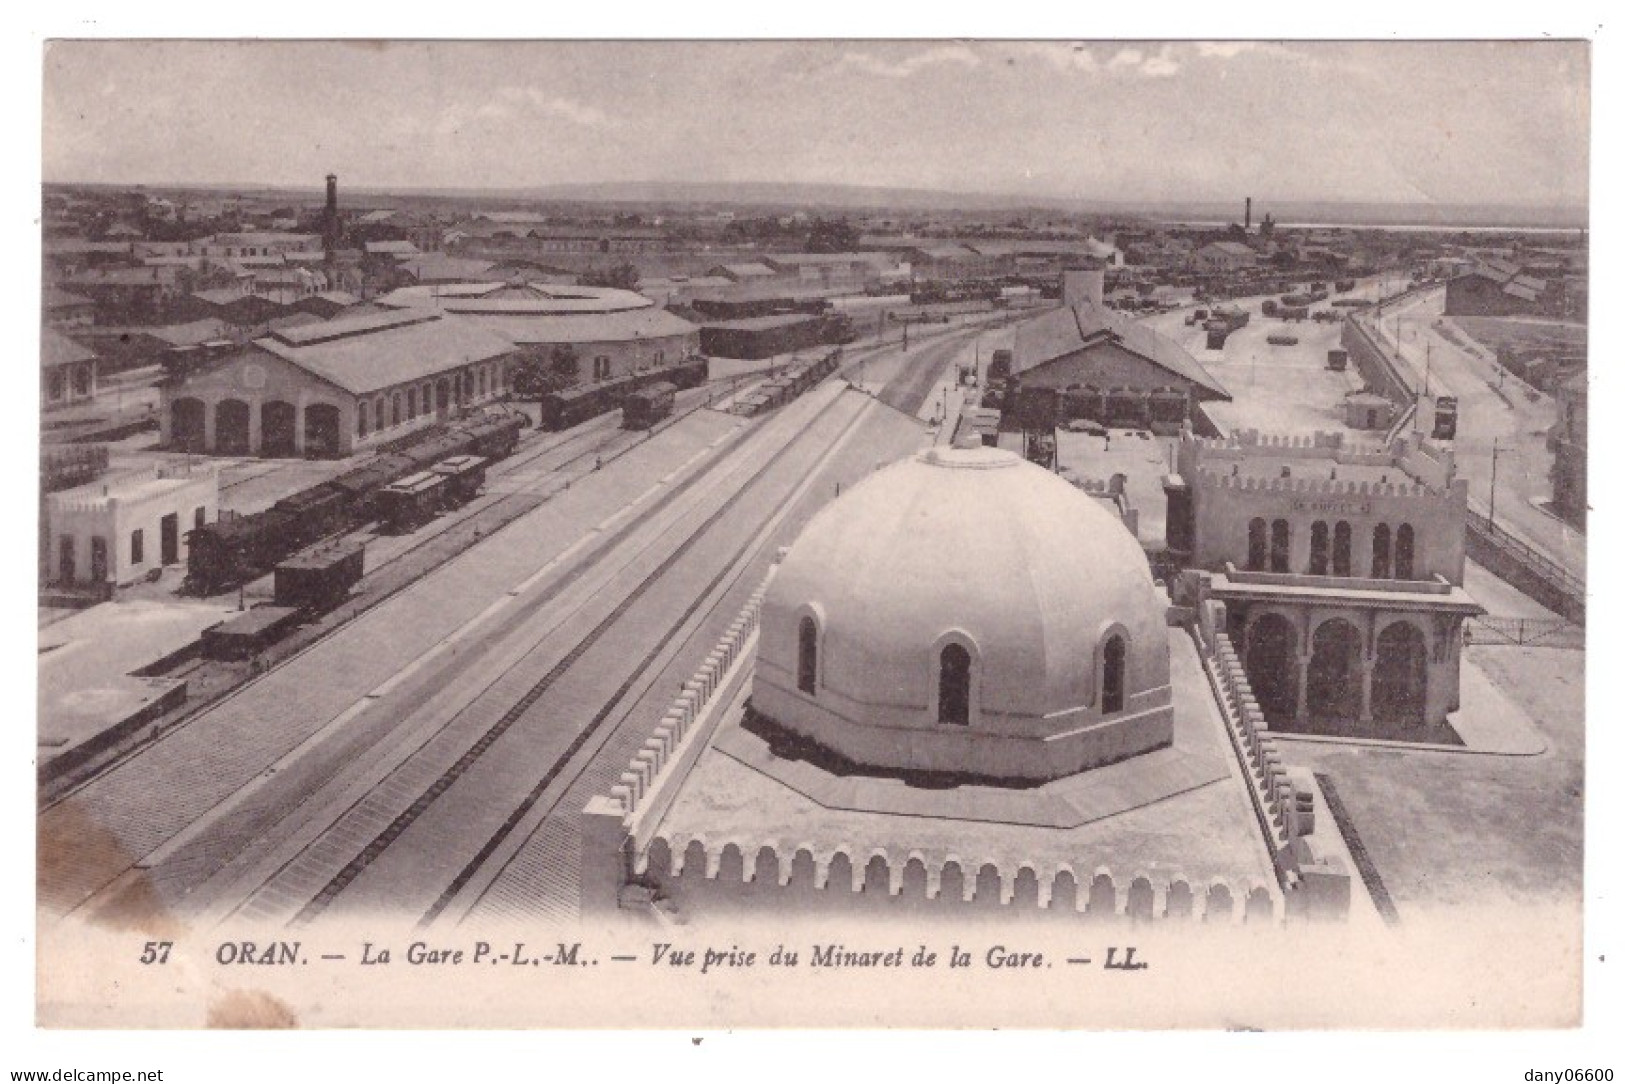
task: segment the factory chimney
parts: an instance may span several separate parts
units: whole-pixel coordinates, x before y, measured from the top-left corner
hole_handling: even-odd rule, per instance
[[[338,177],[331,173],[326,176],[326,203],[323,220],[323,247],[329,262],[333,260],[341,243],[338,206]]]
[[[1092,261],[1084,266],[1063,270],[1063,299],[1066,306],[1074,309],[1088,305],[1104,307],[1104,284],[1105,270],[1101,264]]]
[[[1250,232],[1252,201],[1251,197],[1246,197],[1245,201],[1244,224],[1244,232]],[[330,185],[332,179],[330,177]]]

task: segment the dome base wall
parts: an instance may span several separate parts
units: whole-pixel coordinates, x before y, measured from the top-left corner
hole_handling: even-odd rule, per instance
[[[1164,688],[1155,703],[1067,733],[1040,738],[998,734],[950,724],[929,724],[903,727],[875,725],[850,719],[827,706],[758,673],[751,698],[752,708],[783,729],[860,765],[899,772],[961,774],[971,770],[976,776],[1015,783],[1046,782],[1121,761],[1170,745],[1173,739],[1173,708],[1170,690]]]

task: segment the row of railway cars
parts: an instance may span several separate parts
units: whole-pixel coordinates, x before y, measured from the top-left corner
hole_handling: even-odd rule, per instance
[[[817,384],[836,370],[842,357],[842,350],[838,347],[816,359],[793,361],[783,370],[756,388],[737,399],[732,409],[734,413],[752,417],[784,405]]]
[[[188,591],[207,596],[238,585],[274,567],[285,558],[320,539],[380,517],[380,494],[393,483],[460,456],[474,456],[486,461],[504,458],[512,452],[528,419],[517,413],[489,410],[457,424],[428,428],[417,442],[380,455],[361,466],[289,496],[261,512],[216,521],[188,533]]]
[[[694,388],[706,382],[709,375],[709,358],[697,354],[674,365],[664,366],[593,383],[576,385],[550,393],[540,400],[540,425],[544,430],[556,431],[571,428],[590,419],[621,408],[629,395],[658,383],[667,383],[678,389]]]

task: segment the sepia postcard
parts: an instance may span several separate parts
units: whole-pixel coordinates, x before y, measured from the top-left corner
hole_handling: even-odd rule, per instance
[[[1592,45],[1588,40],[59,40],[42,42],[35,831],[34,1020],[51,1029],[1022,1028],[1105,1030],[1580,1029],[1586,1012],[1587,583]]]

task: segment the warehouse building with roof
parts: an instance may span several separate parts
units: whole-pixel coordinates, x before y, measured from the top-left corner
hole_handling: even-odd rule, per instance
[[[419,308],[339,318],[310,326],[283,327],[190,371],[173,375],[162,386],[161,430],[164,444],[178,449],[223,455],[346,456],[449,417],[454,411],[496,399],[507,391],[515,349],[513,341],[471,319]]]
[[[1012,375],[1023,388],[1049,388],[1063,393],[1069,389],[1145,396],[1172,391],[1185,395],[1187,416],[1192,405],[1207,401],[1228,401],[1231,397],[1226,388],[1179,343],[1148,326],[1104,306],[1102,269],[1067,271],[1064,276],[1065,305],[1020,325],[1015,333]]]
[[[378,304],[393,308],[422,308],[456,315],[508,341],[518,356],[533,356],[547,365],[560,348],[568,348],[578,358],[577,380],[596,382],[675,363],[700,351],[700,329],[635,292],[609,288],[516,281],[405,287],[378,298]]]

